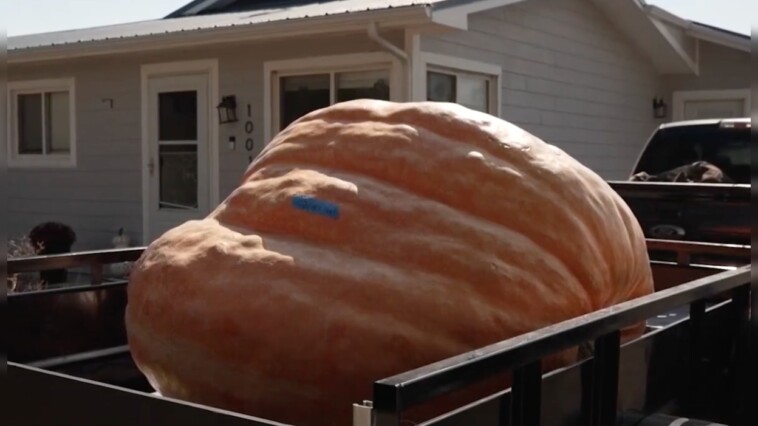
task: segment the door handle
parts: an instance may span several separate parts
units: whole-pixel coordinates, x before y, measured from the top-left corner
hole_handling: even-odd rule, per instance
[[[148,169],[150,176],[153,176],[154,174],[154,170],[155,166],[154,163],[154,159],[151,157],[149,160],[148,165]]]

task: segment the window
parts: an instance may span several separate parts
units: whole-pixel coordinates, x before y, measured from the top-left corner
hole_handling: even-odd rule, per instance
[[[270,62],[264,65],[264,72],[271,86],[267,91],[266,102],[271,102],[270,117],[268,109],[264,109],[266,127],[264,136],[267,142],[278,132],[307,113],[341,102],[363,98],[387,100],[397,100],[397,93],[401,88],[398,79],[400,75],[400,65],[396,59],[385,53],[359,53],[353,54]]]
[[[312,111],[340,102],[363,98],[390,100],[389,80],[390,74],[389,67],[374,69],[282,76],[279,82],[280,91],[279,96],[279,129],[283,129],[298,118]]]
[[[9,164],[13,166],[73,166],[75,153],[74,104],[73,79],[24,82],[14,82],[9,84],[11,121],[9,125],[10,134],[9,141]]]
[[[490,96],[491,87],[490,78],[484,76],[459,73],[453,73],[441,71],[427,71],[427,100],[432,101],[448,102],[457,103],[472,109],[487,113],[492,113],[490,106],[491,101]]]
[[[500,67],[435,54],[423,53],[426,64],[426,100],[431,101],[456,103],[475,110],[499,116],[499,101],[498,90],[500,74]]]
[[[719,167],[726,175],[737,183],[751,184],[751,151],[750,144],[751,130],[749,125],[735,125],[704,124],[689,126],[674,126],[656,131],[643,153],[633,174],[644,171],[651,174],[657,174],[687,164],[697,161],[707,161]]]

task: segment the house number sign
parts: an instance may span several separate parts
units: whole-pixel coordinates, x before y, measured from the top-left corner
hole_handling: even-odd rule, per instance
[[[248,119],[245,124],[245,132],[247,136],[245,144],[245,149],[250,153],[254,150],[254,140],[252,134],[254,130],[254,125],[251,119],[251,107],[249,103],[247,106]],[[250,154],[249,157],[249,163],[251,163],[254,157]]]

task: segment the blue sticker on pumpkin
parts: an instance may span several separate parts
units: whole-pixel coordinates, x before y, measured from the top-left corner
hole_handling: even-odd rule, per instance
[[[339,207],[337,204],[311,197],[298,195],[299,196],[293,196],[292,201],[292,205],[296,208],[312,213],[335,219],[339,218]]]

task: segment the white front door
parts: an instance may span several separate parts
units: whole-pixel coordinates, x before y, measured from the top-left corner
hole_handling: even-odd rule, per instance
[[[210,205],[209,186],[209,144],[210,138],[208,118],[209,114],[209,75],[203,74],[149,77],[147,110],[148,126],[148,157],[146,175],[148,179],[147,192],[144,196],[147,203],[146,238],[148,243],[168,230],[189,220],[204,218],[209,212]]]

